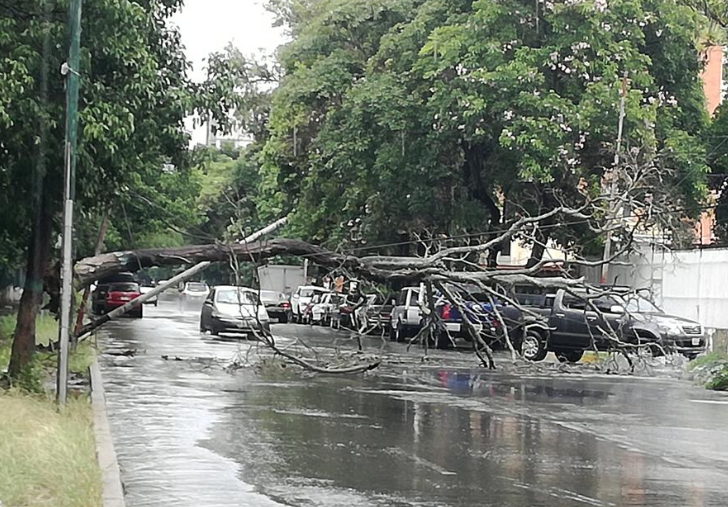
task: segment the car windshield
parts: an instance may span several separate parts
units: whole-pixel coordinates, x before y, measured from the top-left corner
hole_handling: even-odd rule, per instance
[[[219,303],[234,304],[238,304],[244,305],[249,304],[256,305],[260,304],[257,296],[254,292],[242,290],[237,291],[233,289],[229,290],[222,290],[217,293],[216,301]]]
[[[208,290],[208,288],[206,284],[197,282],[188,282],[187,285],[187,289],[191,291],[201,292],[204,291]]]
[[[651,302],[645,298],[640,296],[631,296],[626,298],[622,298],[624,302],[623,306],[624,306],[627,312],[640,313],[664,313],[660,309]]]
[[[139,286],[134,283],[127,283],[125,284],[114,284],[109,288],[109,292],[139,292]]]

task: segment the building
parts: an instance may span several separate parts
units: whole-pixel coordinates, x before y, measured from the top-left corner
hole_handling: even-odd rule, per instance
[[[704,52],[703,57],[705,65],[701,75],[706,101],[706,106],[709,113],[712,116],[717,108],[722,102],[724,89],[723,86],[723,67],[724,63],[723,58],[723,47],[716,45],[710,46]]]

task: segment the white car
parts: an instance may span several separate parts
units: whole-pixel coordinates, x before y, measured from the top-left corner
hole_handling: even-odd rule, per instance
[[[313,304],[311,311],[312,322],[317,324],[328,325],[331,323],[332,316],[342,303],[344,298],[339,294],[335,292],[324,293],[318,302]]]
[[[213,335],[217,335],[222,332],[234,332],[252,335],[262,332],[270,333],[270,319],[265,307],[258,297],[258,291],[251,288],[230,286],[217,286],[209,293],[202,306],[200,318],[200,331],[204,333],[208,331]]]
[[[414,336],[420,328],[422,319],[422,313],[420,303],[420,296],[422,293],[421,287],[408,287],[401,290],[391,313],[390,330],[390,339],[393,341],[402,341],[408,337]]]
[[[291,306],[294,322],[302,323],[307,312],[308,312],[313,308],[310,308],[312,299],[315,294],[323,295],[330,291],[322,287],[314,286],[299,286],[291,299]]]
[[[158,306],[158,295],[157,295],[144,302],[144,304],[153,304],[155,307]],[[154,289],[154,287],[148,286],[141,286],[140,289],[141,294],[144,295],[148,293]]]
[[[210,289],[206,283],[202,282],[186,282],[184,287],[181,293],[184,298],[198,298],[203,299],[207,297],[210,293]]]

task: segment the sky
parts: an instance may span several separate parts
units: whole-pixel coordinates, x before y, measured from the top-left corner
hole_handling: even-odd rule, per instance
[[[263,7],[265,0],[186,0],[183,9],[171,21],[179,28],[188,59],[193,63],[192,80],[203,81],[205,73],[205,60],[209,53],[222,50],[230,41],[245,54],[270,54],[285,40],[282,29],[272,27],[273,17]],[[205,128],[199,128],[192,131],[192,145],[205,141]],[[191,120],[189,124],[191,131]]]

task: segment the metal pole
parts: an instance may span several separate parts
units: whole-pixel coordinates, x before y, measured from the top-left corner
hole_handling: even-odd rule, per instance
[[[77,136],[79,86],[81,18],[82,0],[70,0],[69,13],[69,60],[62,70],[66,77],[66,118],[64,184],[64,196],[62,242],[62,276],[59,339],[59,346],[57,381],[57,402],[62,405],[66,404],[67,394],[69,342],[72,298],[72,261],[73,205],[75,194],[75,171]]]
[[[623,133],[623,129],[625,114],[625,105],[627,86],[627,78],[625,74],[622,80],[620,96],[619,110],[618,131],[616,148],[612,170],[609,175],[611,179],[610,186],[607,218],[608,222],[607,227],[609,228],[613,219],[615,218],[618,210],[613,208],[615,195],[617,190],[616,172],[620,162],[620,155]],[[601,279],[601,284],[607,284],[609,273],[609,261],[611,257],[612,240],[610,231],[608,231],[605,240]]]

